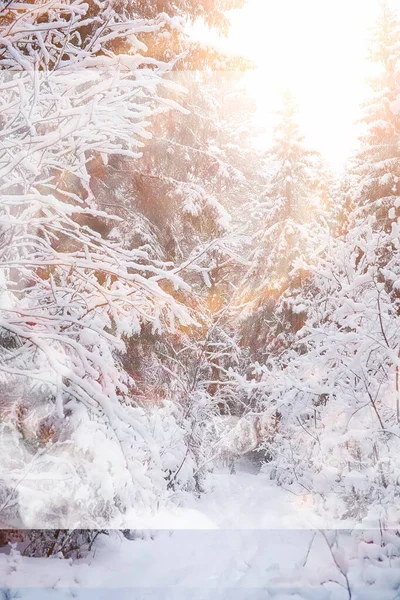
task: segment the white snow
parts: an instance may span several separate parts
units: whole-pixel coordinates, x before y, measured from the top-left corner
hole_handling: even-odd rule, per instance
[[[108,537],[102,536],[91,556],[76,563],[61,558],[43,559],[23,558],[14,550],[10,555],[0,554],[0,578],[7,598],[18,598],[26,600],[43,600],[47,598],[113,599],[120,600],[251,600],[342,600],[350,597],[344,575],[348,573],[353,600],[395,599],[400,579],[400,570],[395,568],[382,570],[378,558],[380,545],[363,542],[359,543],[358,559],[353,540],[347,532],[339,533],[340,546],[334,545],[335,532],[322,533],[308,528],[308,511],[297,498],[276,487],[262,474],[256,474],[243,463],[235,476],[222,471],[214,475],[214,489],[192,505],[165,519],[161,514],[153,523],[153,528],[137,532],[137,539],[129,541],[116,532]],[[333,544],[331,553],[328,543]]]

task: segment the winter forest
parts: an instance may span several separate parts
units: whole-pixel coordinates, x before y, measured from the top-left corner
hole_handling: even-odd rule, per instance
[[[142,0],[0,0],[0,598],[79,598],[129,600],[393,600],[400,597],[400,3],[375,0]],[[328,10],[338,10],[335,35],[338,53],[347,19],[355,39],[364,13],[367,36],[360,53],[368,77],[354,69],[353,77],[365,81],[349,125],[355,142],[338,147],[339,161],[331,161],[333,139],[340,139],[351,85],[338,90],[328,105],[305,118],[313,101],[286,77],[279,58],[283,47],[293,62]],[[280,39],[276,52],[249,53],[246,45],[267,43]],[[272,64],[282,77],[273,103],[273,76],[259,66]],[[330,76],[308,66],[316,89]],[[322,132],[314,145],[310,120]],[[273,14],[284,11],[278,27]]]

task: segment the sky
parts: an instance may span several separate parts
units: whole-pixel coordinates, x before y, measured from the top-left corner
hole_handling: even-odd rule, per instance
[[[245,8],[230,12],[231,26],[228,38],[224,40],[215,36],[213,41],[222,49],[251,58],[256,63],[256,69],[245,77],[250,95],[257,97],[257,122],[267,128],[267,138],[275,118],[275,110],[279,105],[282,91],[289,89],[294,93],[299,107],[299,116],[301,127],[309,145],[323,153],[333,167],[341,167],[357,143],[358,128],[355,123],[360,113],[360,104],[368,98],[369,88],[366,80],[373,72],[374,67],[367,59],[371,28],[379,14],[380,0],[249,0]],[[400,0],[391,0],[392,8],[400,12]]]

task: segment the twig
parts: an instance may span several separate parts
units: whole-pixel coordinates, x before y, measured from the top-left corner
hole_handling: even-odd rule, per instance
[[[302,565],[304,567],[306,566],[311,549],[313,542],[316,536],[316,533],[318,532],[314,532],[310,543],[308,549],[305,559]]]
[[[335,555],[332,549],[332,545],[330,544],[328,539],[324,531],[323,530],[319,530],[321,534],[324,538],[329,548],[331,555],[336,566],[344,578],[346,583],[346,587],[348,594],[348,600],[352,600],[352,593],[349,580],[347,574],[339,564]]]

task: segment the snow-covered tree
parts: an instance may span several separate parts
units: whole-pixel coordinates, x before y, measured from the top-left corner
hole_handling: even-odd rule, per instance
[[[119,526],[134,508],[151,506],[164,487],[159,452],[150,433],[148,414],[131,402],[128,391],[133,383],[122,367],[119,356],[125,352],[124,337],[138,333],[146,324],[154,331],[170,331],[194,323],[188,312],[165,288],[168,281],[173,289],[185,286],[171,266],[154,259],[146,248],[125,249],[121,243],[104,235],[104,223],[115,217],[97,208],[89,165],[100,156],[104,164],[115,154],[139,160],[144,139],[149,138],[148,119],[161,103],[160,86],[172,86],[163,77],[169,66],[146,55],[146,47],[137,39],[142,33],[173,28],[180,24],[164,14],[152,19],[130,19],[111,1],[89,4],[79,0],[63,0],[54,4],[41,1],[31,5],[10,2],[0,16],[0,71],[2,143],[0,148],[1,272],[1,337],[2,433],[3,515],[9,510],[22,526]]]
[[[257,211],[261,216],[262,226],[254,235],[252,252],[249,259],[251,265],[246,275],[239,297],[241,317],[245,319],[243,332],[245,341],[255,349],[265,351],[265,347],[280,333],[279,321],[292,319],[291,328],[299,329],[305,308],[303,295],[307,292],[302,289],[306,282],[306,265],[315,258],[323,245],[323,236],[327,231],[325,212],[327,199],[324,164],[320,156],[306,147],[296,119],[297,110],[292,95],[287,92],[274,135],[274,143],[268,155],[268,167],[267,184]],[[286,314],[279,316],[279,309]]]
[[[400,81],[399,61],[400,57],[400,32],[397,17],[385,3],[382,7],[381,15],[375,29],[370,59],[376,63],[378,74],[371,79],[372,97],[364,107],[364,113],[361,121],[363,132],[360,141],[360,148],[353,160],[351,171],[357,178],[357,185],[354,186],[352,194],[353,209],[351,224],[362,221],[368,216],[373,216],[379,229],[383,226],[390,228],[391,221],[398,216],[400,188],[400,153],[399,149],[400,121],[398,106],[398,97]]]
[[[270,472],[282,483],[293,486],[298,492],[311,494],[319,508],[338,518],[372,525],[392,526],[398,519],[398,427],[400,416],[399,359],[399,296],[396,284],[399,274],[399,248],[398,225],[391,234],[374,232],[372,225],[366,225],[350,232],[346,238],[337,240],[315,270],[315,292],[306,323],[300,334],[301,352],[293,347],[287,359],[262,367],[257,384],[266,420],[270,424],[278,411],[279,417],[274,437],[266,446],[271,457]],[[384,268],[380,267],[382,245],[387,247],[389,236],[394,252]]]
[[[191,285],[191,292],[178,293],[179,299],[191,306],[201,327],[187,333],[179,332],[173,336],[153,333],[149,327],[129,341],[123,367],[131,373],[136,383],[131,394],[142,403],[147,398],[164,398],[181,407],[182,427],[188,431],[188,444],[192,447],[196,432],[203,428],[207,404],[210,420],[224,403],[226,385],[216,383],[222,378],[220,367],[226,367],[232,349],[238,350],[224,317],[222,327],[220,316],[230,298],[242,264],[239,232],[244,230],[242,211],[244,204],[254,197],[258,186],[257,152],[252,145],[253,128],[251,124],[254,108],[247,98],[239,82],[246,63],[219,55],[219,60],[233,69],[227,72],[217,65],[216,51],[211,48],[208,68],[191,70],[191,66],[201,67],[192,56],[191,46],[188,57],[176,63],[169,77],[180,86],[177,93],[173,90],[169,97],[183,106],[185,111],[156,114],[152,119],[152,140],[145,146],[143,159],[137,162],[118,158],[108,161],[106,179],[98,177],[97,198],[100,206],[112,204],[124,221],[117,224],[111,236],[122,241],[125,247],[147,247],[155,259],[179,265],[179,271]],[[184,466],[194,458],[190,450]],[[203,54],[201,61],[204,67],[207,56]],[[100,160],[95,171],[102,172]],[[170,478],[176,482],[172,467]],[[202,414],[201,419],[197,417],[198,407]],[[192,448],[198,458],[200,450]],[[206,443],[203,450],[209,452]]]
[[[352,525],[358,523],[379,528],[392,527],[398,522],[398,468],[400,404],[399,353],[399,281],[400,258],[398,199],[398,117],[395,104],[398,91],[398,26],[394,16],[385,6],[377,30],[377,42],[372,57],[381,62],[381,73],[374,82],[375,98],[368,106],[363,120],[366,126],[359,152],[351,161],[342,189],[342,214],[338,217],[337,239],[330,239],[322,256],[311,265],[311,293],[308,298],[307,318],[293,345],[276,360],[271,360],[259,368],[252,380],[267,423],[276,422],[275,430],[265,443],[271,461],[268,468],[272,476],[299,493],[307,493],[323,513]]]

